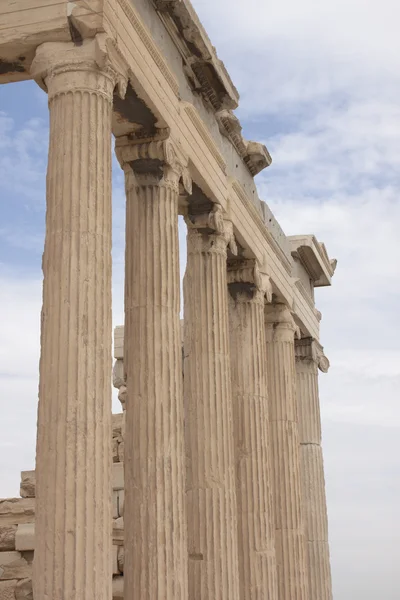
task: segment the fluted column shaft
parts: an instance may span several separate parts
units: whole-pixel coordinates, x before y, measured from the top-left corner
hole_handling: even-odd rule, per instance
[[[43,296],[36,474],[36,540],[33,581],[35,598],[42,600],[111,600],[111,562],[111,355],[112,332],[111,309],[111,113],[116,74],[110,66],[101,70],[96,62],[96,40],[77,48],[73,44],[51,43],[39,46],[32,69],[34,76],[45,82],[49,96],[50,120],[50,142],[47,181],[46,235],[43,262]]]
[[[304,520],[301,499],[301,486],[298,420],[296,398],[296,380],[294,346],[295,326],[289,310],[283,305],[268,306],[266,317],[267,357],[270,405],[271,449],[274,478],[274,495],[273,499],[275,522],[276,552],[278,575],[279,600],[308,600],[308,586],[304,529]]]
[[[227,257],[227,240],[222,229],[212,234],[189,228],[187,249],[188,253],[186,273],[184,280],[184,384],[185,410],[185,431],[187,462],[187,494],[189,557],[189,600],[239,600],[238,556],[237,551],[237,525],[233,441],[232,400],[231,393],[228,320]]]
[[[326,373],[330,364],[322,353],[322,349],[319,344],[310,338],[305,338],[296,342],[297,398],[298,402],[302,485],[302,493],[305,521],[305,531],[307,544],[308,560],[309,595],[310,600],[332,600],[332,588],[328,536],[328,525],[322,448],[321,443],[321,423],[318,384],[318,367]]]
[[[238,511],[238,528],[240,595],[240,600],[278,600],[275,547],[275,529],[272,508],[272,473],[270,461],[269,421],[266,346],[264,320],[265,290],[241,283],[231,283],[229,307],[232,387],[236,478],[236,488]]]
[[[126,218],[125,330],[124,345],[124,365],[126,374],[125,477],[124,532],[125,543],[124,600],[187,600],[187,550],[184,479],[185,472],[182,381],[182,360],[180,326],[180,296],[178,222],[179,177],[168,162],[166,144],[154,143],[122,148],[117,145],[117,153],[125,168],[127,205]],[[135,160],[125,161],[130,152]]]

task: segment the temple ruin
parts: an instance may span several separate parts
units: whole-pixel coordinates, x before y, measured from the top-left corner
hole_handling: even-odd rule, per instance
[[[0,600],[282,600],[332,600],[317,372],[327,372],[329,365],[319,338],[321,315],[315,305],[314,288],[331,285],[336,263],[313,235],[285,236],[266,203],[259,199],[253,178],[272,163],[265,145],[244,139],[241,124],[232,111],[238,106],[239,95],[188,0],[2,0],[0,8],[0,84],[32,79],[48,93],[50,121],[47,194],[36,471],[21,473],[21,498],[0,500]],[[125,324],[115,330],[113,369],[111,303],[111,167],[112,133],[126,185]],[[183,215],[187,228],[187,263],[184,281],[184,318],[181,324],[178,216]],[[111,415],[111,371],[124,412]]]

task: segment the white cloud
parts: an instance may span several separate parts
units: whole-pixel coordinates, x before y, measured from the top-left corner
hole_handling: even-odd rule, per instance
[[[283,0],[277,3],[254,0],[234,4],[225,0],[217,2],[194,1],[222,58],[227,64],[243,98],[238,113],[245,119],[244,135],[265,142],[272,155],[273,165],[258,178],[261,197],[266,200],[287,234],[315,233],[326,244],[329,254],[339,260],[332,288],[316,290],[317,304],[323,315],[321,340],[332,363],[330,374],[321,377],[321,390],[325,459],[335,600],[397,600],[400,596],[400,578],[394,566],[400,540],[397,513],[400,494],[400,404],[400,356],[398,312],[400,301],[400,249],[398,232],[400,224],[400,125],[398,63],[400,39],[397,33],[400,5],[393,0],[341,0],[330,2]]]
[[[0,392],[1,404],[0,435],[0,462],[1,484],[0,496],[18,495],[20,471],[34,468],[38,382],[41,297],[41,281],[24,277],[18,278],[9,273],[0,272],[0,313],[2,317],[0,332]]]
[[[35,211],[44,209],[45,201],[43,191],[45,183],[42,176],[46,169],[47,142],[48,138],[47,124],[42,118],[33,118],[26,120],[22,127],[18,127],[12,117],[0,111],[0,176],[3,186],[1,191],[8,193],[2,197],[2,205],[10,210],[11,201],[14,209],[26,208]],[[9,203],[8,208],[5,202]]]
[[[400,4],[392,0],[295,1],[248,0],[244,2],[193,0],[221,57],[225,60],[242,96],[241,113],[245,136],[265,141],[275,162],[258,180],[261,195],[270,205],[287,234],[315,233],[339,262],[332,289],[317,290],[317,303],[323,314],[322,340],[332,365],[329,375],[320,377],[335,600],[397,600],[400,596],[400,579],[394,565],[400,539],[397,515],[400,492],[400,407],[399,403],[400,365],[398,310],[400,295],[400,257],[398,229],[400,225],[400,122],[398,65]],[[18,470],[32,467],[36,416],[40,272],[35,279],[3,271],[0,292],[0,314],[7,310],[8,322],[0,328],[0,395],[8,409],[0,424],[0,447],[1,493],[17,494]],[[32,210],[42,210],[46,144],[43,122],[31,118],[19,127],[10,114],[0,113],[0,176],[6,181],[7,195]],[[122,324],[124,216],[123,180],[120,173],[114,185],[114,324]],[[39,243],[34,232],[25,229],[16,236],[1,223],[0,242],[32,246]]]

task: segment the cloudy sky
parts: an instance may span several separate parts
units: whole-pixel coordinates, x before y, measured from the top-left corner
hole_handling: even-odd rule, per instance
[[[257,178],[261,197],[268,202],[287,234],[315,233],[327,246],[329,254],[339,261],[332,288],[317,290],[317,304],[323,315],[321,340],[332,364],[330,374],[321,376],[321,396],[335,600],[400,600],[400,518],[400,328],[397,314],[400,300],[400,38],[398,34],[400,4],[394,0],[302,0],[248,0],[234,3],[230,0],[194,0],[194,4],[241,94],[240,115],[247,138],[265,142],[273,157],[273,165]],[[0,87],[0,400],[0,496],[18,495],[19,470],[33,468],[37,398],[41,282],[41,257],[43,248],[48,117],[45,95],[31,82]],[[122,324],[124,198],[122,175],[114,165],[114,322]]]

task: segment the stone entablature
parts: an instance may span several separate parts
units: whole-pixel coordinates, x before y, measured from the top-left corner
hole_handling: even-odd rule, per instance
[[[45,246],[35,499],[33,473],[23,473],[22,499],[2,501],[0,541],[5,546],[0,576],[0,600],[30,597],[28,572],[32,564],[33,515],[36,538],[32,585],[37,600],[108,600],[113,596],[130,600],[193,600],[198,597],[222,600],[245,600],[255,594],[259,600],[331,600],[330,572],[321,447],[319,439],[317,365],[326,370],[319,343],[320,314],[315,306],[314,287],[330,284],[336,264],[313,236],[286,237],[266,204],[259,199],[253,177],[272,162],[266,146],[243,138],[241,126],[233,112],[239,97],[188,0],[3,0],[0,9],[0,83],[32,78],[49,94],[50,123]],[[116,154],[125,175],[126,209],[125,330],[117,329],[113,378],[125,414],[116,420],[111,440],[111,225],[111,132],[116,136]],[[184,282],[183,353],[181,340],[178,215],[183,215],[187,228],[188,258]],[[113,478],[113,504],[109,494]]]
[[[32,77],[31,64],[37,46],[44,41],[72,41],[79,47],[82,41],[100,34],[105,36],[110,52],[113,46],[126,67],[130,79],[125,102],[115,100],[113,126],[116,136],[130,132],[137,138],[172,135],[192,165],[192,177],[209,195],[211,200],[218,203],[227,210],[237,235],[247,253],[262,262],[267,254],[274,286],[279,298],[294,306],[307,334],[318,338],[319,321],[301,292],[291,284],[292,266],[289,243],[270,212],[259,199],[253,179],[254,174],[270,164],[271,159],[265,148],[254,142],[248,142],[242,138],[240,124],[227,106],[210,110],[209,104],[182,67],[182,52],[188,53],[187,61],[200,61],[204,70],[217,74],[214,85],[235,103],[236,93],[225,70],[216,55],[188,0],[155,3],[157,7],[149,0],[92,0],[83,4],[66,0],[60,0],[49,5],[45,0],[24,0],[24,10],[20,11],[14,0],[5,0],[0,11],[0,28],[3,36],[0,45],[0,82],[15,81]],[[182,23],[182,35],[171,36],[168,30],[178,22]],[[182,49],[182,39],[187,50]],[[172,26],[166,29],[167,21]]]

